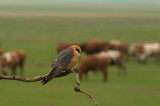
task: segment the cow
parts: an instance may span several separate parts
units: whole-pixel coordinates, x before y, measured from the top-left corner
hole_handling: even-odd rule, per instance
[[[120,73],[121,69],[124,73],[125,75],[126,73],[126,68],[123,63],[123,59],[124,55],[122,52],[115,50],[111,50],[107,51],[101,52],[98,54],[97,55],[102,57],[106,59],[107,60],[109,65],[114,65],[118,66],[119,70],[120,70],[119,73],[120,75],[121,71]]]
[[[106,47],[105,45],[105,50],[102,51],[113,50],[117,50],[121,52],[126,55],[126,60],[130,59],[129,58],[128,50],[129,48],[128,44],[124,43],[119,42],[121,41],[111,40],[113,41],[109,41],[105,43]]]
[[[23,69],[26,55],[24,51],[20,50],[12,50],[14,51],[10,51],[5,53],[1,55],[0,60],[0,68],[2,72],[3,75],[7,75],[7,72],[10,68],[12,71],[12,75],[15,75],[16,73],[16,69],[18,65],[20,68],[20,74],[23,75]]]
[[[83,58],[80,60],[79,73],[80,79],[82,79],[83,74],[87,74],[85,75],[88,76],[88,72],[90,71],[94,71],[99,70],[103,75],[103,80],[104,82],[107,81],[108,75],[108,70],[107,69],[108,65],[108,61],[102,57],[95,55],[87,55],[87,56]]]
[[[140,45],[136,45],[135,50],[136,48],[136,55],[139,61],[140,62],[141,62],[145,63],[147,58],[152,56],[156,57],[157,60],[160,61],[160,43],[155,43],[157,42],[153,43],[145,43]]]
[[[103,42],[100,42],[102,41],[95,39],[97,40],[92,40],[81,44],[80,46],[82,50],[83,51],[88,55],[94,54],[95,53],[99,53],[102,49]]]

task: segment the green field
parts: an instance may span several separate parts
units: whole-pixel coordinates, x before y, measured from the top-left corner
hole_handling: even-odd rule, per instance
[[[80,43],[97,38],[103,41],[113,40],[111,39],[118,40],[131,44],[137,42],[143,43],[144,42],[149,42],[160,41],[160,18],[148,15],[147,17],[141,17],[137,16],[133,17],[127,17],[123,16],[117,17],[62,17],[16,17],[0,17],[0,40],[2,43],[2,48],[6,51],[17,49],[22,49],[26,51],[27,57],[25,66],[24,75],[28,77],[32,77],[44,74],[48,74],[51,70],[50,66],[57,55],[56,50],[57,43],[60,41],[71,42],[76,42]],[[92,94],[97,101],[100,106],[160,106],[160,99],[160,65],[156,63],[154,59],[150,59],[146,64],[139,64],[134,58],[130,61],[125,63],[128,72],[128,76],[117,76],[117,67],[109,67],[109,79],[107,83],[102,83],[102,77],[100,73],[94,76],[90,75],[88,81],[85,80],[81,82],[80,88],[81,88]],[[3,106],[64,106],[68,105],[71,106],[94,106],[93,102],[85,95],[78,93],[74,92],[73,88],[75,84],[75,78],[74,74],[70,74],[69,76],[61,78],[57,78],[53,80],[49,83],[44,86],[39,82],[27,83],[16,81],[0,80],[0,105]],[[1,7],[0,10],[3,11],[9,11]],[[133,13],[139,13],[137,10]],[[159,14],[156,11],[155,14]]]

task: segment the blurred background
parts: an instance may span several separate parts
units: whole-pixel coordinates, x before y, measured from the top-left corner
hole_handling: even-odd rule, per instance
[[[1,47],[5,52],[20,49],[25,51],[26,55],[26,60],[24,68],[24,76],[28,77],[32,77],[49,73],[51,70],[50,66],[57,55],[56,48],[59,42],[76,43],[83,43],[94,39],[98,39],[102,41],[118,40],[126,43],[130,45],[134,43],[139,43],[160,42],[160,0],[83,0],[39,0],[0,0],[0,35]],[[95,75],[90,75],[88,80],[83,80],[80,87],[94,96],[100,106],[154,106],[160,105],[159,97],[160,99],[160,65],[156,63],[154,58],[149,58],[146,64],[139,64],[135,58],[128,61],[123,61],[127,69],[127,75],[118,76],[117,73],[118,70],[116,66],[109,67],[109,73],[108,82],[102,82],[102,76],[100,72]],[[0,99],[1,105],[10,106],[63,106],[67,105],[72,106],[94,106],[92,102],[87,96],[80,93],[75,93],[73,89],[76,80],[74,74],[70,74],[69,76],[55,79],[43,87],[40,82],[27,83],[16,81],[0,80]],[[87,56],[83,52],[82,57]],[[11,71],[9,69],[8,74],[10,75]],[[19,69],[16,74],[19,75]]]

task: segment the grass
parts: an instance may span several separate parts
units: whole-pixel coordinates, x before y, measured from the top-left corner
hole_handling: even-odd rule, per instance
[[[4,18],[0,18],[0,41],[2,41],[2,46],[5,51],[16,49],[24,49],[27,54],[27,59],[25,67],[25,76],[30,77],[48,73],[51,71],[50,65],[51,65],[53,59],[57,56],[56,49],[57,43],[60,41],[71,42],[75,42],[82,43],[82,42],[97,38],[106,41],[113,39],[117,39],[130,44],[136,42],[150,42],[159,41],[160,37],[159,35],[160,31],[160,19],[155,17],[148,17],[122,18],[118,17],[108,18],[67,18],[63,17],[57,18],[12,18],[6,17]],[[106,84],[102,82],[102,77],[100,73],[94,76],[89,75],[89,81],[82,81],[80,87],[93,95],[99,104],[101,106],[118,106],[116,105],[125,106],[155,106],[160,105],[159,96],[160,98],[160,84],[159,86],[160,78],[160,74],[159,65],[154,62],[154,59],[149,59],[148,64],[138,64],[134,59],[128,62],[124,62],[127,68],[128,74],[127,76],[117,76],[117,67],[109,67],[109,80]],[[10,106],[10,105],[17,106],[62,106],[66,105],[75,106],[93,106],[92,101],[86,96],[80,93],[76,93],[72,90],[75,83],[75,78],[74,74],[63,78],[59,78],[55,79],[43,87],[40,82],[27,83],[15,81],[0,80],[0,94],[1,105]]]
[[[119,8],[118,10],[117,7],[113,5],[109,5],[108,3],[108,5],[100,6],[95,7],[95,5],[89,7],[81,4],[81,5],[74,6],[74,5],[69,6],[67,5],[58,6],[54,4],[50,5],[43,6],[35,5],[29,5],[25,4],[23,5],[18,5],[20,6],[14,5],[8,5],[10,6],[2,5],[0,7],[0,11],[20,11],[18,12],[23,11],[21,12],[27,11],[44,12],[98,12],[102,13],[107,12],[129,13],[138,13],[145,14],[150,13],[155,14],[159,14],[160,10],[159,7],[152,6],[149,8],[144,7],[146,6],[141,6],[135,7],[134,5],[128,6],[127,10],[126,7],[122,5],[123,6],[119,5],[116,5],[120,7]]]

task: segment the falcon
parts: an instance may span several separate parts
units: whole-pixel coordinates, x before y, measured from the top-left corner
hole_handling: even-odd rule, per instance
[[[64,71],[68,71],[72,69],[77,63],[79,56],[81,53],[81,48],[79,46],[75,45],[71,46],[70,46],[67,48],[62,50],[58,55],[56,59],[51,66],[52,67],[52,71],[50,73],[41,83],[43,83],[43,85],[44,85],[50,81],[58,75]]]

